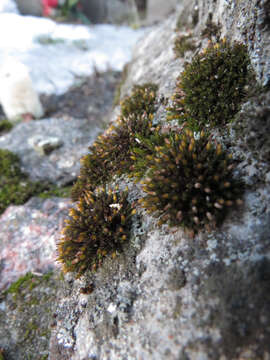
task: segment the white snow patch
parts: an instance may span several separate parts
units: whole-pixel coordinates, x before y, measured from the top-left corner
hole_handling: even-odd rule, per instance
[[[1,0],[0,5],[0,13],[19,13],[17,6],[14,0]]]
[[[101,72],[109,69],[121,71],[126,63],[131,60],[132,49],[136,42],[143,35],[144,30],[133,30],[128,27],[111,25],[96,25],[92,26],[59,24],[50,19],[27,16],[23,16],[13,13],[0,13],[0,33],[6,35],[0,37],[0,66],[8,56],[13,56],[26,65],[31,69],[30,73],[36,89],[40,93],[53,94],[62,94],[73,84],[78,76],[89,76],[94,72],[95,68]]]

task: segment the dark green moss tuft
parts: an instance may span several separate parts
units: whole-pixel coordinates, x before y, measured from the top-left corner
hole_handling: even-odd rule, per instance
[[[35,183],[28,180],[27,176],[21,172],[20,168],[19,159],[16,155],[7,150],[0,149],[0,214],[11,204],[19,205],[24,203],[32,196],[38,193],[42,190],[43,186],[39,183]]]
[[[108,255],[115,257],[117,251],[121,251],[124,243],[128,240],[131,224],[131,217],[133,212],[132,208],[127,199],[127,192],[119,192],[117,189],[113,191],[104,187],[100,187],[93,192],[89,191],[85,192],[78,202],[76,208],[71,209],[70,213],[70,217],[63,232],[63,236],[58,245],[59,260],[63,265],[64,272],[76,272],[80,276],[88,269],[95,271],[102,263],[103,258]]]
[[[242,193],[240,185],[233,179],[232,174],[233,166],[231,158],[222,150],[221,146],[212,144],[202,131],[199,139],[195,140],[191,130],[186,130],[182,135],[172,132],[168,134],[164,141],[164,145],[156,147],[156,152],[152,160],[149,159],[149,169],[146,179],[143,180],[143,188],[147,195],[140,202],[148,211],[148,212],[160,217],[160,223],[167,223],[171,226],[181,225],[196,232],[199,229],[206,227],[207,229],[220,223],[224,218],[229,207],[241,202],[240,199]]]
[[[148,115],[153,114],[155,110],[155,105],[156,93],[158,88],[157,85],[150,83],[146,83],[142,85],[135,85],[132,90],[132,95],[128,96],[121,101],[121,118],[127,118],[131,115],[140,116],[145,113]]]
[[[186,51],[194,51],[196,48],[195,42],[192,39],[192,35],[178,35],[175,40],[174,45],[174,51],[176,56],[182,58],[180,57],[184,57]]]
[[[180,123],[186,122],[193,130],[202,130],[206,125],[215,126],[221,126],[231,121],[240,108],[241,104],[246,96],[245,88],[251,78],[249,69],[250,63],[246,47],[242,44],[236,42],[231,46],[225,39],[220,43],[214,44],[212,43],[201,53],[195,56],[190,64],[187,64],[184,71],[178,79],[177,86],[173,99],[172,106],[168,108],[168,120],[174,119],[178,119]]]
[[[131,95],[123,100],[121,104],[121,114],[116,125],[108,128],[103,135],[99,136],[95,143],[89,149],[91,152],[81,159],[82,165],[79,178],[73,188],[72,192],[72,196],[75,201],[78,200],[82,193],[86,190],[92,191],[97,186],[107,182],[113,176],[129,172],[134,161],[132,158],[132,148],[138,145],[137,140],[137,134],[148,137],[152,130],[153,113],[155,109],[156,91],[156,86],[151,84],[147,84],[142,86],[135,86]]]
[[[4,120],[0,121],[0,135],[1,135],[11,130],[13,126],[12,123],[7,120]]]

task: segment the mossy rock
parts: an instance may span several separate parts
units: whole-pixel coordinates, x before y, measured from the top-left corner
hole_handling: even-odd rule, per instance
[[[212,43],[202,52],[194,57],[190,63],[186,65],[184,70],[178,79],[176,91],[173,97],[173,102],[172,106],[168,108],[168,120],[178,119],[180,123],[186,122],[191,129],[195,130],[200,130],[206,127],[221,126],[225,125],[232,120],[240,108],[242,103],[247,96],[246,87],[249,82],[252,78],[252,73],[250,69],[250,62],[246,46],[237,42],[231,45],[225,39],[221,42],[216,44]]]

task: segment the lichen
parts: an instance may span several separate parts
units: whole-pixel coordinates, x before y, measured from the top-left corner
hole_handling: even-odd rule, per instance
[[[70,219],[66,221],[66,226],[63,231],[63,236],[58,244],[58,259],[63,265],[64,272],[76,272],[79,278],[87,269],[92,271],[96,270],[102,263],[104,257],[109,256],[115,257],[117,251],[121,251],[124,244],[128,241],[131,224],[131,215],[135,212],[127,199],[127,191],[120,192],[117,188],[113,190],[107,187],[101,187],[93,191],[85,191],[74,208],[70,209]]]
[[[11,204],[19,205],[24,203],[32,196],[40,192],[43,188],[42,184],[29,181],[27,176],[21,171],[19,158],[14,154],[7,150],[0,149],[0,214]]]
[[[139,201],[148,211],[148,212],[160,217],[159,224],[167,223],[171,226],[182,226],[195,232],[200,229],[205,228],[209,229],[220,224],[226,215],[227,209],[240,202],[242,192],[240,184],[232,176],[233,164],[231,157],[222,148],[220,144],[214,145],[202,131],[200,138],[196,140],[191,131],[186,129],[181,135],[175,132],[169,133],[164,141],[164,145],[156,147],[156,153],[149,161],[149,169],[145,179],[142,180],[143,188],[147,195]]]
[[[228,41],[224,40],[219,43],[209,43],[209,46],[202,52],[194,56],[191,63],[187,64],[183,72],[177,80],[176,90],[172,99],[172,104],[168,109],[168,120],[178,119],[180,123],[186,122],[194,130],[201,130],[208,126],[223,126],[232,120],[235,114],[239,111],[241,104],[246,96],[246,86],[251,78],[250,63],[247,51],[246,46],[237,42],[230,45]]]
[[[140,134],[146,137],[151,133],[153,116],[155,109],[156,91],[157,87],[151,83],[139,86],[134,86],[132,94],[124,99],[121,104],[121,114],[116,125],[112,125],[107,129],[103,135],[99,136],[95,143],[89,149],[89,153],[81,159],[81,167],[80,174],[77,181],[72,190],[72,196],[75,201],[78,200],[82,193],[87,190],[92,191],[97,186],[105,183],[115,175],[120,175],[130,171],[133,163],[131,149],[137,145],[137,135]]]

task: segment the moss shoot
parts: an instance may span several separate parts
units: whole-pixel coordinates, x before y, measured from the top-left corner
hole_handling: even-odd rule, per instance
[[[160,217],[160,224],[167,223],[171,226],[182,226],[195,232],[203,228],[209,229],[221,223],[225,216],[228,208],[236,204],[241,202],[240,198],[242,193],[239,183],[233,180],[232,172],[233,166],[231,157],[223,151],[221,145],[215,145],[211,143],[206,135],[202,132],[199,139],[195,139],[191,130],[186,130],[182,135],[172,132],[166,138],[163,146],[156,147],[156,154],[150,162],[150,169],[146,177],[143,181],[143,188],[147,195],[140,202],[148,211],[148,212]]]
[[[168,108],[168,120],[178,119],[180,123],[186,122],[193,130],[201,130],[208,126],[221,126],[230,122],[238,111],[246,95],[245,88],[250,78],[250,73],[249,69],[250,63],[246,47],[242,44],[236,42],[231,45],[225,40],[215,44],[211,43],[202,53],[195,55],[191,63],[187,64],[183,72],[178,79],[175,93],[172,100],[172,106]]]
[[[70,213],[70,217],[63,231],[63,236],[58,245],[58,259],[63,265],[64,272],[76,272],[80,276],[87,270],[95,271],[102,263],[104,257],[109,256],[115,257],[117,251],[122,251],[123,244],[128,241],[131,225],[131,217],[135,210],[133,210],[127,199],[127,192],[121,192],[117,189],[113,190],[101,187],[92,192],[85,192],[78,202],[75,208],[71,209]]]
[[[78,200],[82,193],[87,190],[93,191],[97,186],[105,183],[115,175],[120,175],[129,172],[134,162],[132,158],[132,148],[138,145],[137,138],[137,134],[147,137],[151,134],[153,115],[155,108],[156,93],[157,87],[151,84],[146,84],[141,86],[135,86],[131,95],[123,100],[121,104],[121,114],[116,125],[110,126],[104,134],[98,137],[95,143],[89,148],[90,152],[86,156],[81,159],[81,169],[79,177],[71,192],[74,200]]]

